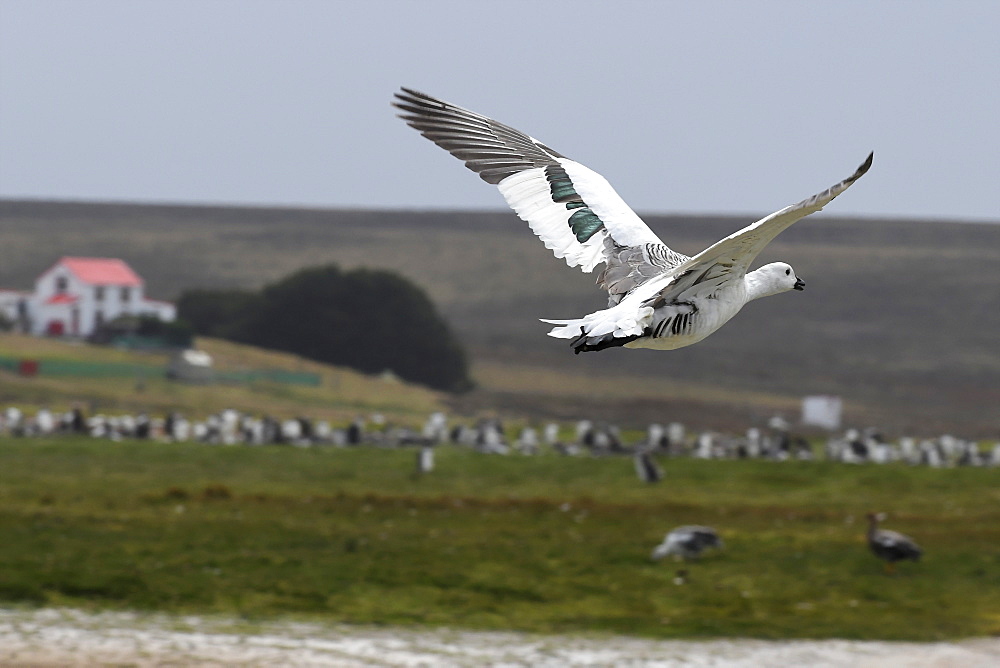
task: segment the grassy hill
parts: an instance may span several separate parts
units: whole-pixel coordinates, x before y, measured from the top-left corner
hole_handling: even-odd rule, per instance
[[[593,278],[558,262],[511,213],[353,211],[0,201],[0,287],[24,288],[60,254],[105,255],[125,258],[147,281],[151,296],[170,299],[184,289],[199,287],[257,287],[306,266],[335,262],[345,267],[368,266],[396,270],[427,290],[468,347],[479,390],[453,401],[454,410],[473,411],[491,408],[530,416],[572,418],[584,416],[636,424],[677,419],[696,426],[741,429],[779,412],[795,418],[801,395],[826,393],[843,395],[849,423],[878,425],[890,433],[930,434],[948,431],[971,437],[994,438],[1000,430],[1000,359],[995,342],[1000,326],[1000,225],[890,220],[844,220],[821,212],[780,235],[759,261],[790,261],[808,289],[751,304],[730,324],[699,345],[673,352],[612,350],[574,356],[564,342],[549,338],[538,317],[572,317],[603,307],[605,298],[592,286]],[[646,216],[651,227],[676,250],[692,254],[754,219]]]
[[[136,374],[101,377],[50,376],[24,377],[0,370],[0,407],[16,405],[22,408],[48,406],[56,410],[65,410],[78,401],[91,413],[146,412],[161,416],[173,410],[197,418],[230,407],[257,416],[269,415],[278,418],[307,417],[345,423],[360,413],[380,411],[393,421],[419,425],[430,412],[444,409],[443,397],[438,393],[395,380],[387,380],[306,360],[296,356],[208,338],[197,339],[196,346],[212,354],[215,370],[223,372],[242,372],[254,370],[277,370],[318,374],[321,382],[316,387],[261,381],[246,383],[185,384],[167,380],[164,375],[168,359],[167,354],[126,351],[97,346],[0,333],[0,357],[90,364],[96,367],[134,368]]]

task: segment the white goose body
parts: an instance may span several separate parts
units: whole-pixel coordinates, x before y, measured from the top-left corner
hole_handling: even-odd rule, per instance
[[[744,281],[721,287],[711,295],[687,297],[683,302],[666,304],[657,308],[643,305],[658,294],[671,279],[668,274],[646,282],[627,295],[619,304],[574,320],[544,320],[561,326],[551,330],[550,335],[559,338],[577,339],[586,330],[589,339],[610,334],[616,339],[632,339],[622,345],[628,348],[647,348],[661,350],[673,350],[699,342],[718,329],[736,314],[747,301],[748,290]]]
[[[519,131],[487,117],[404,87],[393,104],[405,113],[400,116],[420,133],[457,157],[489,183],[496,185],[508,204],[556,256],[588,273],[601,263],[606,265],[597,282],[608,291],[608,308],[571,320],[543,320],[556,325],[548,335],[570,340],[576,353],[618,346],[670,350],[697,343],[725,324],[750,300],[804,287],[790,266],[779,261],[749,272],[749,267],[758,254],[779,233],[798,220],[817,211],[849,187],[871,167],[872,155],[847,179],[818,194],[776,212],[723,239],[691,258],[671,249],[633,212],[602,176]]]
[[[697,558],[704,551],[709,548],[723,549],[724,544],[715,529],[707,526],[691,525],[676,528],[668,533],[661,544],[657,545],[650,557],[654,560],[658,560],[672,554],[685,559]]]
[[[690,314],[676,314],[677,307],[670,306],[654,309],[648,333],[623,345],[628,348],[645,348],[661,350],[673,350],[699,342],[718,329],[738,313],[747,300],[747,290],[743,281],[721,288],[710,297],[697,297],[689,299],[693,310]]]

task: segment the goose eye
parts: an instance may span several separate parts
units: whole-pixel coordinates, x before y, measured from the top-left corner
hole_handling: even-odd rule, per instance
[[[786,275],[790,275],[790,269],[786,269],[785,273]]]

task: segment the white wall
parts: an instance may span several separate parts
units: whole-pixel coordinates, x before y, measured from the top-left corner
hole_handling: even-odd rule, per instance
[[[0,312],[5,318],[11,322],[16,322],[18,318],[19,314],[18,304],[23,300],[30,300],[31,294],[10,290],[0,290]]]
[[[35,292],[31,300],[32,322],[32,333],[38,335],[45,334],[51,321],[60,319],[64,324],[64,330],[67,335],[72,334],[72,323],[71,314],[74,307],[79,308],[81,313],[80,327],[83,332],[83,290],[86,285],[67,269],[60,265],[56,265],[44,273],[35,282]],[[63,304],[49,305],[44,303],[57,294],[57,283],[60,278],[65,278],[66,282],[65,294],[81,297],[75,304]]]

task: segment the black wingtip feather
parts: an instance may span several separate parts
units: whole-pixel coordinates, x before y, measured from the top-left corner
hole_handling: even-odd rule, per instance
[[[509,176],[531,168],[556,164],[556,160],[564,156],[539,143],[524,133],[478,113],[433,97],[425,93],[401,86],[390,103],[403,112],[397,116],[429,140],[463,161],[467,167],[488,183],[495,185]]]
[[[868,172],[871,167],[873,163],[873,158],[874,152],[872,151],[866,159],[858,168],[853,176],[851,180],[855,180],[859,178]]]

